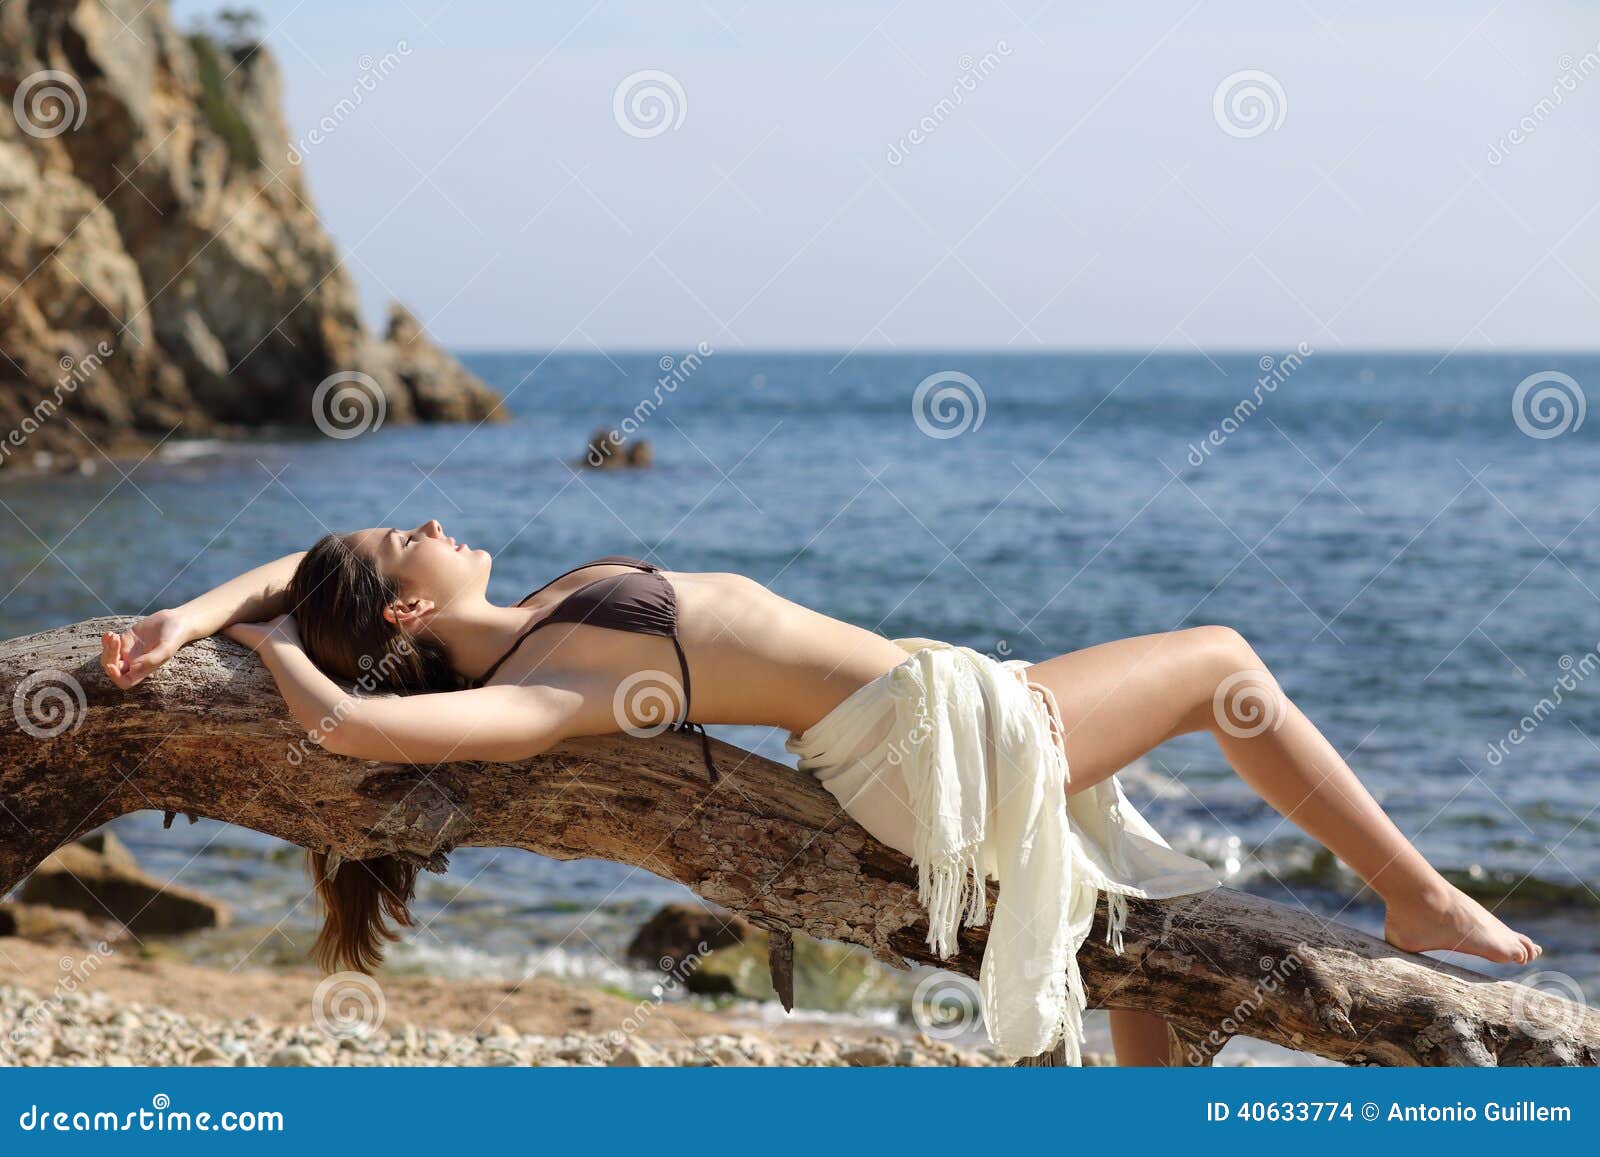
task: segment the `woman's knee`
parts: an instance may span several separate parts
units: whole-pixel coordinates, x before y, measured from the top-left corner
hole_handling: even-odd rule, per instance
[[[1277,728],[1285,720],[1288,703],[1275,678],[1245,638],[1236,629],[1225,626],[1205,626],[1191,629],[1197,637],[1195,645],[1204,655],[1200,662],[1207,672],[1200,686],[1204,701],[1197,706],[1201,728],[1239,738],[1249,738]]]
[[[1206,625],[1174,632],[1185,652],[1185,663],[1189,676],[1186,682],[1190,703],[1184,727],[1187,731],[1214,731],[1231,723],[1231,716],[1257,699],[1272,698],[1279,694],[1274,680],[1248,641],[1235,628],[1219,625]]]

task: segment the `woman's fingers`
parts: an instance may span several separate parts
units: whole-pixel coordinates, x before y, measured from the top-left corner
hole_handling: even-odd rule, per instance
[[[131,677],[129,658],[132,645],[128,634],[119,635],[107,632],[102,639],[102,667],[109,678],[120,688],[129,689],[137,680]]]
[[[129,689],[141,681],[151,672],[171,658],[177,648],[169,641],[163,641],[152,647],[146,647],[134,629],[118,634],[107,632],[102,637],[102,668],[110,679],[120,688]]]

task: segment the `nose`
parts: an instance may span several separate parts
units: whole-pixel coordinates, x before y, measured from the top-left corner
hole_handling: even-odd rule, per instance
[[[418,532],[426,536],[433,537],[444,537],[442,525],[437,519],[431,519],[426,521],[418,528]]]

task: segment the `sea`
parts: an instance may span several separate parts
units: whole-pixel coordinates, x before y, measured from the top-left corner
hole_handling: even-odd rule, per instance
[[[648,557],[671,569],[744,572],[800,603],[887,635],[937,637],[1004,658],[1036,660],[1119,637],[1218,623],[1238,628],[1431,862],[1547,948],[1533,968],[1472,966],[1600,1000],[1600,432],[1583,391],[1600,387],[1600,356],[1571,354],[1345,353],[1298,347],[1263,353],[745,352],[701,346],[659,353],[464,353],[467,365],[508,397],[507,424],[404,426],[357,414],[354,428],[275,430],[245,442],[168,440],[146,460],[9,480],[0,492],[0,631],[7,638],[88,617],[155,611],[333,530],[440,520],[449,534],[494,553],[491,595],[511,602],[568,567],[610,552]],[[513,978],[538,972],[643,992],[652,978],[625,959],[625,943],[653,910],[690,893],[635,867],[600,861],[554,862],[521,850],[462,849],[420,890],[423,927],[393,954],[396,971]],[[1220,867],[1231,885],[1376,932],[1382,911],[1356,879],[1239,781],[1208,736],[1166,744],[1120,774],[1127,793],[1171,843]],[[112,826],[152,873],[222,897],[236,910],[234,927],[185,940],[183,954],[225,968],[300,966],[314,923],[297,851],[271,838],[208,818],[163,830],[159,814],[139,813]],[[905,989],[851,983],[802,1015],[905,1024]],[[651,444],[649,468],[596,470],[582,463],[591,434],[603,427]],[[719,727],[719,736],[787,762],[781,732]]]

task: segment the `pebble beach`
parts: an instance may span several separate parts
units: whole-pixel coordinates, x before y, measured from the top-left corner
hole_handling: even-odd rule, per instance
[[[989,1049],[965,1048],[918,1033],[908,1037],[813,1023],[766,1025],[692,1004],[641,1001],[543,977],[513,984],[400,977],[330,993],[324,981],[308,972],[231,972],[111,953],[101,958],[9,938],[0,941],[0,1066],[614,1066],[715,1067],[719,1066],[988,1067],[1006,1064]],[[1085,1063],[1107,1063],[1095,1053]],[[248,1016],[228,1015],[247,1007]]]

